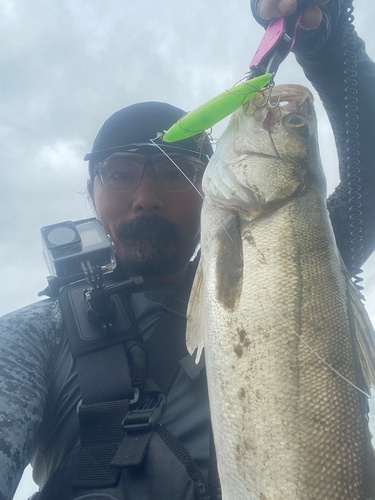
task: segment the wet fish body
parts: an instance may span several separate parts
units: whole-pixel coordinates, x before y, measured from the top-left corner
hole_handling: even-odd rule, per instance
[[[366,500],[375,498],[375,463],[367,419],[367,398],[349,382],[366,392],[375,382],[374,354],[375,348],[371,325],[339,256],[325,203],[326,191],[324,174],[320,163],[315,116],[310,92],[303,87],[288,85],[275,87],[270,102],[259,107],[249,104],[234,114],[206,171],[203,186],[205,197],[202,213],[202,255],[189,303],[187,341],[190,352],[205,350],[211,414],[223,500]]]

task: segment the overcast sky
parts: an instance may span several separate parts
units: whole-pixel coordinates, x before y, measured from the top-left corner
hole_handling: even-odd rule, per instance
[[[54,2],[43,0],[0,0],[1,9],[0,28],[1,57],[0,96],[1,109],[0,134],[1,179],[0,186],[0,257],[2,264],[0,298],[0,315],[37,300],[37,292],[45,287],[47,270],[42,257],[39,231],[42,226],[70,219],[75,220],[91,216],[85,201],[86,165],[82,160],[85,153],[90,151],[93,139],[105,119],[118,109],[135,102],[152,100],[165,101],[190,111],[244,77],[263,32],[250,15],[249,0],[157,0],[138,0],[134,3],[127,0],[61,0]],[[337,161],[330,127],[321,107],[317,101],[321,148],[330,192],[338,182]],[[369,11],[367,0],[356,0],[356,24],[358,33],[366,40],[369,56],[375,57],[374,10]],[[277,77],[277,83],[298,83],[311,87],[291,54],[283,64]],[[374,322],[375,318],[375,257],[365,265],[367,308]],[[25,481],[26,488],[18,498],[23,498],[35,488]],[[214,128],[213,137],[218,137],[223,130],[224,123]]]

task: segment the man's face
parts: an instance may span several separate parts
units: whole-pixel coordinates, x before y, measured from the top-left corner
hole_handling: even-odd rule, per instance
[[[98,218],[106,231],[111,237],[116,247],[116,257],[127,275],[142,275],[146,277],[165,277],[180,273],[187,265],[199,241],[200,223],[200,216],[202,201],[201,195],[192,187],[188,191],[178,192],[172,192],[164,190],[157,181],[152,168],[146,168],[138,185],[129,192],[111,192],[103,184],[102,178],[97,174],[94,181],[88,181],[88,187]],[[198,174],[195,184],[199,190],[201,186],[201,174]]]

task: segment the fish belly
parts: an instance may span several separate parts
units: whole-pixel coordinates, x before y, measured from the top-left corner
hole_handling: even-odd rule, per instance
[[[295,200],[268,215],[251,222],[242,220],[236,212],[205,201],[202,218],[202,264],[204,272],[205,349],[211,413],[223,500],[363,500],[364,435],[360,393],[323,363],[319,356],[350,381],[356,383],[355,364],[348,318],[345,280],[325,209],[319,200],[311,194]],[[242,266],[242,278],[237,269],[235,279],[228,281],[227,270],[231,265]]]

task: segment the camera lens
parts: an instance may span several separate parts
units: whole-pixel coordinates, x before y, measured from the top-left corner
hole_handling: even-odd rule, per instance
[[[68,244],[74,240],[76,236],[75,232],[72,228],[64,226],[60,226],[54,228],[48,233],[47,238],[50,243],[54,245],[63,245]]]

